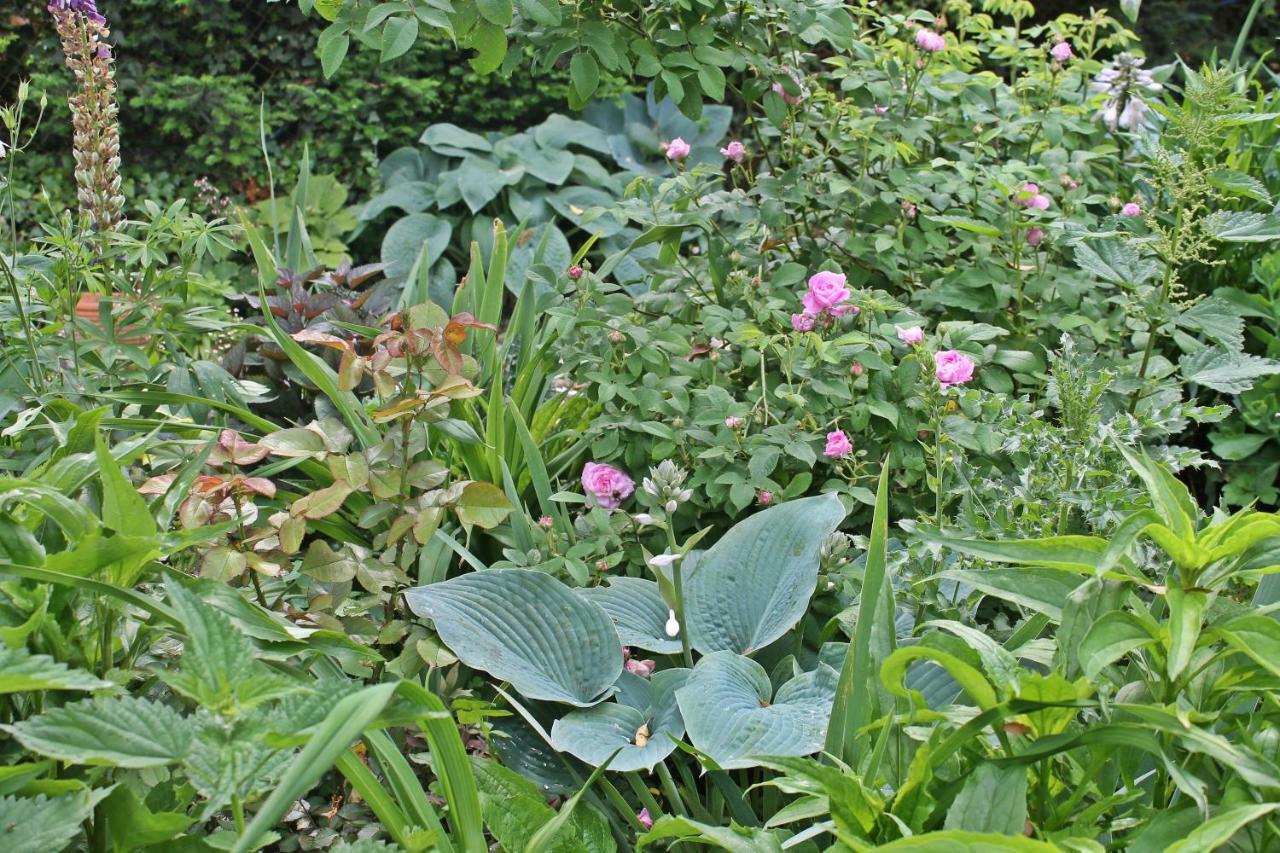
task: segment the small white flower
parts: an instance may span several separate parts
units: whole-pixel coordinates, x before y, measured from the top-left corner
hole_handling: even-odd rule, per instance
[[[670,566],[679,560],[682,555],[678,554],[663,553],[649,558],[648,565],[653,568],[664,568]]]
[[[654,522],[654,517],[647,513],[638,513],[633,516],[633,520],[638,524],[643,525],[652,525]]]
[[[673,513],[677,510],[678,506],[677,501],[673,500],[669,500],[665,505],[665,510],[669,513]]]
[[[680,626],[674,610],[669,610],[669,616],[664,628],[666,635],[670,638],[678,637],[680,630]]]

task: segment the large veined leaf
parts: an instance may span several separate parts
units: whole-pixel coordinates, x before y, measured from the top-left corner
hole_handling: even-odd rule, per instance
[[[1155,278],[1159,271],[1154,262],[1141,256],[1125,241],[1114,239],[1091,243],[1083,241],[1075,245],[1075,261],[1081,268],[1104,281],[1134,287]]]
[[[704,654],[724,650],[744,654],[768,645],[794,626],[804,614],[816,586],[820,546],[845,517],[845,509],[836,496],[826,495],[788,502],[756,514],[740,522],[702,556],[696,569],[684,581],[685,616],[693,647]]]
[[[1179,364],[1183,379],[1187,382],[1199,384],[1224,393],[1235,394],[1249,390],[1256,379],[1268,375],[1280,373],[1280,362],[1241,352],[1234,352],[1222,349],[1206,348],[1182,357]]]
[[[24,649],[12,649],[0,644],[0,694],[45,690],[93,690],[109,688],[113,685],[81,670],[73,670],[45,655],[31,655]]]
[[[11,734],[26,748],[41,755],[78,764],[115,766],[130,768],[154,767],[174,763],[184,757],[191,746],[192,732],[190,722],[171,707],[137,697],[86,700],[69,704],[24,721],[0,727]]]
[[[472,765],[480,795],[485,824],[506,851],[524,851],[537,832],[557,815],[546,802],[546,797],[534,784],[513,771],[493,761],[473,759]],[[555,833],[548,848],[555,853],[611,853],[617,848],[610,834],[607,821],[593,808],[576,808],[565,825]]]
[[[427,213],[412,213],[393,224],[384,237],[381,249],[381,260],[386,266],[385,274],[389,278],[400,278],[407,275],[425,244],[427,248],[425,262],[428,268],[439,259],[447,248],[453,228],[448,221]]]
[[[623,644],[663,654],[674,654],[681,650],[680,641],[666,636],[664,627],[668,617],[668,608],[661,596],[656,582],[640,578],[618,577],[612,579],[608,585],[576,590],[579,594],[602,607],[612,620]]]
[[[1061,621],[1062,610],[1071,594],[1084,580],[1078,575],[1035,568],[1016,568],[986,568],[979,570],[951,570],[944,572],[942,576],[993,596],[1045,614],[1055,621]]]
[[[655,674],[648,680],[624,671],[619,680],[620,690],[615,702],[606,702],[587,709],[574,711],[554,723],[551,733],[552,744],[558,749],[569,753],[593,766],[600,766],[617,750],[617,755],[609,765],[610,770],[624,772],[642,769],[649,771],[674,750],[685,729],[674,693],[687,682],[690,671],[686,669],[669,669]]]
[[[948,811],[945,824],[945,829],[979,832],[990,832],[1011,835],[1022,834],[1027,817],[1027,770],[1021,766],[999,766],[989,763],[982,763],[970,773]]]
[[[808,755],[822,749],[838,680],[837,671],[824,664],[785,683],[773,695],[770,680],[763,667],[751,659],[726,651],[714,652],[698,662],[684,686],[675,693],[691,742],[725,769],[756,766],[755,757]]]
[[[508,682],[527,698],[557,701],[584,707],[593,705],[610,695],[622,669],[622,644],[609,616],[599,606],[579,596],[561,582],[542,572],[522,569],[494,569],[459,576],[443,582],[408,590],[404,596],[415,614],[433,621],[442,639],[465,664]]]
[[[1271,214],[1237,211],[1217,211],[1204,217],[1203,226],[1207,233],[1220,240],[1231,242],[1267,242],[1280,239],[1280,217]]]
[[[42,796],[26,798],[5,796],[0,798],[0,848],[7,853],[59,853],[81,832],[81,825],[91,812],[96,802],[111,789],[91,793],[88,789],[73,794],[49,798]]]

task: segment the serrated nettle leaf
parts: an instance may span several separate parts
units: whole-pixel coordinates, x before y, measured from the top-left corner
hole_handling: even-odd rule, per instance
[[[83,790],[74,793],[52,797],[41,795],[30,797],[0,796],[0,848],[9,853],[55,853],[64,849],[81,833],[82,825],[92,812],[95,806],[111,789]]]
[[[30,654],[23,648],[12,648],[0,644],[0,694],[22,693],[46,690],[70,690],[89,691],[113,688],[113,683],[102,680],[85,671],[72,669],[48,656]]]
[[[671,669],[659,672],[646,679],[624,671],[619,680],[620,691],[615,700],[572,712],[554,723],[551,732],[551,742],[556,749],[569,753],[593,766],[600,766],[617,752],[608,769],[617,773],[643,769],[647,771],[674,751],[685,730],[674,692],[686,683],[690,672],[686,669]]]
[[[412,612],[433,622],[440,637],[465,664],[511,683],[523,696],[588,707],[610,696],[622,668],[622,644],[609,616],[597,605],[581,597],[555,579],[537,570],[492,569],[409,590],[403,594]]]
[[[598,604],[611,618],[623,644],[662,654],[675,654],[681,650],[680,640],[666,637],[665,628],[669,609],[660,592],[657,582],[640,578],[616,577],[610,579],[607,585],[575,590],[578,594]]]
[[[822,663],[815,671],[801,674],[782,685],[775,695],[766,671],[754,661],[729,651],[716,651],[701,659],[676,696],[691,742],[724,769],[757,766],[756,757],[808,755],[822,749],[838,678],[837,671]]]
[[[136,697],[85,700],[65,705],[18,723],[0,726],[27,749],[38,754],[75,764],[140,768],[165,766],[182,760],[190,748],[193,737],[192,726],[186,718],[169,706]]]
[[[1081,268],[1105,281],[1129,287],[1136,287],[1151,281],[1157,276],[1159,269],[1154,261],[1140,256],[1135,248],[1125,241],[1116,239],[1107,239],[1090,242],[1083,241],[1075,245],[1074,255],[1076,262]]]
[[[845,516],[845,508],[833,494],[788,502],[753,515],[737,524],[701,557],[696,570],[684,579],[685,616],[692,645],[703,654],[726,649],[744,654],[762,648],[788,632],[801,618],[816,587],[820,547]]]
[[[1204,218],[1202,225],[1206,233],[1219,240],[1231,242],[1267,242],[1280,239],[1280,215],[1249,212],[1233,211],[1215,211]]]
[[[1249,390],[1259,378],[1280,373],[1280,362],[1246,353],[1214,348],[1206,348],[1182,357],[1178,364],[1184,381],[1205,386],[1214,390],[1229,394],[1238,394]]]

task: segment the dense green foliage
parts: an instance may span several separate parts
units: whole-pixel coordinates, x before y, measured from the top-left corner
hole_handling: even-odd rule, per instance
[[[725,850],[1257,851],[1280,845],[1280,583],[1280,218],[1280,88],[1261,62],[1272,3],[1252,2],[1218,57],[1164,64],[1144,55],[1142,33],[1159,2],[1079,13],[1013,0],[951,0],[930,11],[806,0],[672,6],[496,0],[312,0],[258,10],[185,6],[180,25],[141,34],[106,1],[59,0],[17,25],[54,36],[2,47],[34,68],[0,111],[0,829],[6,850],[548,851]],[[513,96],[478,71],[541,75],[563,65],[568,79]],[[37,206],[32,174],[67,156],[67,184]],[[187,202],[174,186],[205,174],[245,181],[235,199],[204,182]],[[430,73],[442,64],[466,83],[446,113]],[[272,138],[259,140],[259,89]]]

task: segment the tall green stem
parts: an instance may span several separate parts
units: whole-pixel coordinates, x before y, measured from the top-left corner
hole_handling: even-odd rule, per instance
[[[1160,323],[1159,311],[1168,300],[1171,290],[1174,268],[1172,260],[1166,260],[1160,296],[1156,307],[1157,315],[1149,322],[1147,340],[1137,377],[1138,384],[1128,407],[1128,413],[1133,414],[1143,394],[1142,382],[1145,377],[1153,352],[1158,328]],[[1170,248],[1176,249],[1182,228],[1183,208],[1180,202],[1175,212],[1175,219],[1171,237]]]

